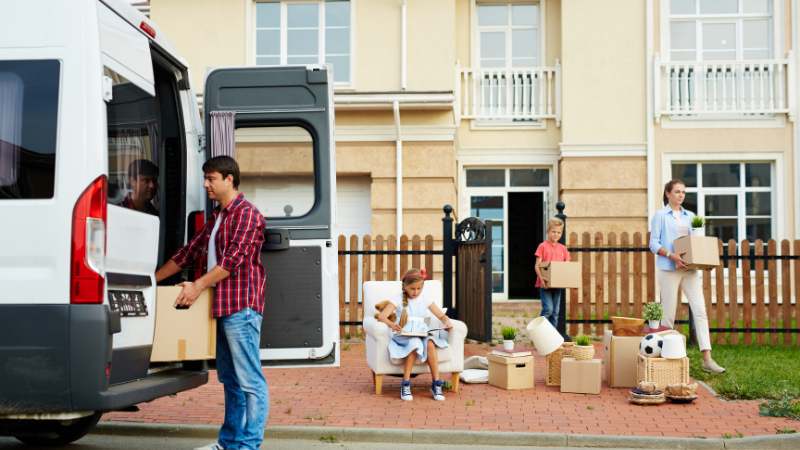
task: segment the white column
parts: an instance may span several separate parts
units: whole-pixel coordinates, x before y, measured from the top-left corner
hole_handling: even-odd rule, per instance
[[[402,141],[400,129],[400,122],[399,101],[393,101],[393,108],[396,132],[396,219],[396,236],[398,245],[403,232],[403,221],[402,170]],[[394,257],[398,260],[396,265],[398,272],[398,280],[400,275],[399,255]]]

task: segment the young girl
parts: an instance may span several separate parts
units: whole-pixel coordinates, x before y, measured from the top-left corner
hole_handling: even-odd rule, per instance
[[[541,316],[546,318],[555,328],[557,326],[560,307],[561,289],[549,289],[541,281],[547,282],[548,280],[542,276],[540,265],[542,262],[553,261],[571,261],[569,253],[566,247],[558,242],[562,235],[563,231],[563,221],[558,218],[553,218],[547,221],[547,233],[548,240],[540,244],[535,253],[536,261],[535,266],[535,270],[538,277],[535,287],[540,288],[540,295],[542,306]]]
[[[401,399],[405,401],[413,400],[410,385],[410,374],[417,357],[429,365],[433,380],[430,390],[435,401],[444,401],[442,390],[443,384],[439,377],[437,348],[447,348],[448,344],[445,340],[431,336],[422,338],[398,335],[402,331],[425,331],[429,328],[425,324],[426,310],[430,310],[442,323],[447,330],[451,330],[451,324],[449,319],[423,291],[424,282],[427,278],[426,271],[412,268],[405,273],[402,279],[402,293],[398,294],[391,299],[389,304],[382,312],[378,320],[391,328],[394,333],[389,344],[389,354],[392,359],[404,359],[404,372],[401,390]],[[387,319],[396,309],[398,318],[396,324]]]

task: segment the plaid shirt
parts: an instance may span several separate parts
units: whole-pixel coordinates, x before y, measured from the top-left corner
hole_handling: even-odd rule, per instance
[[[131,197],[132,193],[128,193],[122,202],[121,202],[116,205],[130,209],[135,210],[135,207],[132,201]],[[158,210],[156,210],[152,203],[148,202],[147,207],[147,213],[153,215],[158,216],[159,214]]]
[[[262,214],[240,194],[223,210],[218,207],[214,210],[213,215],[193,237],[187,245],[178,250],[172,258],[177,265],[184,269],[190,262],[198,262],[203,274],[207,272],[207,252],[209,241],[217,219],[222,220],[215,239],[215,243],[218,266],[230,272],[230,276],[217,283],[213,308],[213,317],[217,318],[233,314],[248,307],[263,315],[264,304],[265,270],[260,260],[260,256],[266,222]]]

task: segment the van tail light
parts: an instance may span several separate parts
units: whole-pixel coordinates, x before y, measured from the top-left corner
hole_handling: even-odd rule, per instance
[[[106,246],[107,201],[107,175],[102,175],[90,184],[77,201],[73,211],[72,222],[71,273],[70,301],[74,304],[102,304],[104,297]]]
[[[140,25],[140,28],[148,35],[152,38],[155,39],[156,33],[154,29],[145,22],[143,20]]]

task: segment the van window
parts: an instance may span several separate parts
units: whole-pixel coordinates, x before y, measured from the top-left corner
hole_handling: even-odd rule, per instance
[[[60,63],[54,60],[23,61],[0,61],[0,199],[42,199],[53,198],[54,194]]]
[[[105,76],[111,78],[113,85],[112,100],[107,103],[108,153],[109,181],[107,202],[151,215],[159,215],[159,132],[156,99],[152,96],[112,70],[104,68]]]
[[[255,205],[266,218],[279,218],[300,217],[309,213],[315,204],[314,157],[312,137],[306,130],[300,127],[250,127],[235,129],[236,159],[240,167],[241,176],[239,189],[247,200]]]

